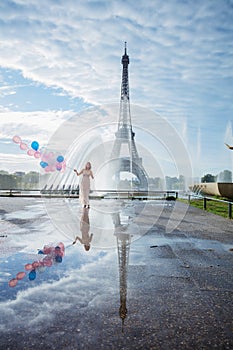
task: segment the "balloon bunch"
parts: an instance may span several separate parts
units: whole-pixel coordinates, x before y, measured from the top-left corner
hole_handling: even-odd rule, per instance
[[[44,148],[39,148],[39,143],[36,141],[31,142],[30,146],[29,146],[24,142],[23,142],[19,136],[15,135],[12,139],[14,143],[19,144],[20,149],[26,151],[27,151],[27,155],[32,156],[37,159],[41,159],[40,164],[41,168],[43,168],[45,172],[53,172],[57,170],[58,171],[64,172],[66,168],[66,163],[64,158],[61,154],[54,152],[49,151]]]
[[[61,242],[57,244],[59,245],[53,246],[47,246],[49,245],[44,246],[44,248],[38,251],[38,254],[42,254],[46,255],[43,259],[35,261],[31,263],[26,264],[24,267],[26,271],[30,271],[28,275],[28,277],[30,281],[35,280],[36,276],[36,271],[42,272],[46,267],[50,267],[55,263],[61,263],[63,257],[65,253],[65,248],[64,244]],[[17,285],[18,281],[23,279],[26,275],[27,274],[23,271],[24,272],[18,272],[15,278],[11,279],[8,283],[9,287],[14,287]]]

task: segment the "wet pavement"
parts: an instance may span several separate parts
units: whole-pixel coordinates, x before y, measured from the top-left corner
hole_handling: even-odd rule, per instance
[[[233,257],[233,222],[179,202],[174,205],[159,201],[93,200],[90,209],[85,214],[76,200],[46,201],[42,199],[0,198],[0,349],[171,349],[233,349],[233,279],[232,275]],[[25,277],[16,281],[15,287],[9,287],[9,282],[16,277],[18,272],[25,272]],[[60,253],[55,249],[61,241],[64,245]],[[89,240],[90,250],[85,250],[83,242]],[[75,245],[71,245],[77,235],[81,238]],[[38,255],[38,249],[45,253]]]

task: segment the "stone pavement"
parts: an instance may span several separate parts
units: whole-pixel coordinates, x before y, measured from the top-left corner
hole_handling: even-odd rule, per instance
[[[52,321],[42,323],[31,320],[27,327],[20,323],[20,314],[18,327],[1,332],[0,349],[94,349],[156,349],[160,350],[175,349],[233,349],[233,277],[232,273],[233,261],[233,221],[225,219],[192,207],[187,208],[183,203],[179,203],[177,210],[181,212],[187,211],[185,216],[172,233],[166,232],[166,226],[170,213],[169,208],[164,209],[146,235],[131,244],[127,277],[127,314],[123,323],[119,316],[119,302],[118,265],[111,262],[118,257],[115,251],[111,261],[104,258],[97,270],[83,271],[83,280],[77,273],[78,287],[67,289],[65,296],[66,303],[64,308],[64,295],[59,309],[59,299],[54,293],[54,308]],[[150,215],[156,215],[156,208],[151,206]],[[84,294],[89,296],[86,302],[81,298]],[[66,284],[72,284],[68,277]],[[80,298],[76,298],[75,294],[79,294]]]

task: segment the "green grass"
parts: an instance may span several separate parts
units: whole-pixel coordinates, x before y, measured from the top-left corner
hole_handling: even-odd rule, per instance
[[[207,211],[217,215],[224,216],[222,217],[228,218],[228,203],[220,202],[212,200],[208,200],[207,198],[206,205]],[[201,209],[205,209],[203,207],[203,199],[191,199],[190,205]],[[186,199],[185,202],[187,202]]]

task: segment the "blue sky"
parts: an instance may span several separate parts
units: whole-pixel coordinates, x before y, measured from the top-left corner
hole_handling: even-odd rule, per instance
[[[11,139],[16,134],[29,141],[35,139],[45,145],[59,126],[70,117],[90,106],[119,102],[120,93],[121,73],[121,57],[126,40],[130,59],[130,93],[131,103],[147,108],[160,114],[176,129],[190,155],[194,176],[200,176],[209,172],[216,174],[225,169],[233,170],[232,153],[225,147],[224,142],[233,143],[232,127],[233,115],[233,0],[199,0],[195,1],[181,0],[96,1],[69,0],[64,1],[40,0],[5,0],[0,2],[0,43],[1,47],[0,68],[0,168],[11,171],[24,170],[34,170],[34,161],[18,149]]]

